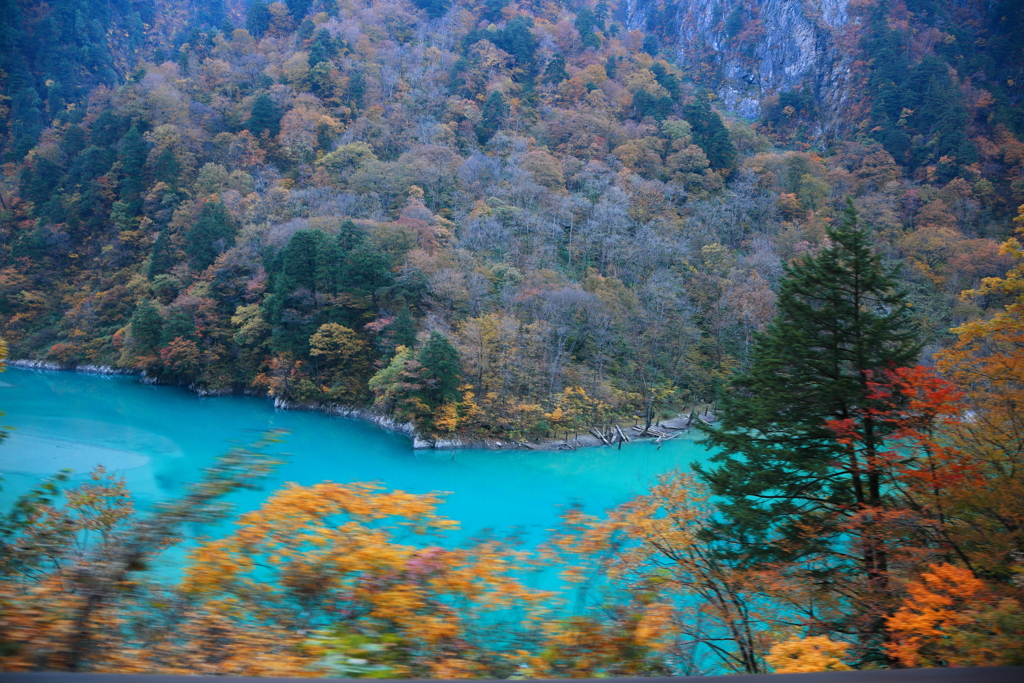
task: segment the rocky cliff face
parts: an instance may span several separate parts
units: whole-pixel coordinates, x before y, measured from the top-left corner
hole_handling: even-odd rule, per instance
[[[820,113],[821,132],[826,135],[840,125],[851,61],[850,49],[844,49],[844,39],[848,42],[848,0],[628,0],[625,10],[628,27],[657,33],[662,39],[662,49],[673,49],[680,65],[689,70],[694,79],[716,91],[724,108],[747,118],[759,117],[763,100],[774,93],[809,88]]]

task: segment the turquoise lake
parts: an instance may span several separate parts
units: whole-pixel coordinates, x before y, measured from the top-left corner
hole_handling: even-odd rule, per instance
[[[556,521],[560,507],[577,501],[597,514],[642,492],[660,473],[706,459],[707,451],[686,436],[666,442],[660,449],[649,443],[623,445],[621,450],[604,447],[573,451],[413,450],[409,439],[361,421],[309,412],[275,410],[269,400],[249,397],[199,397],[181,388],[146,385],[131,377],[8,369],[0,378],[0,424],[10,427],[8,439],[0,445],[1,509],[42,478],[67,466],[79,481],[98,463],[125,478],[139,509],[177,495],[220,453],[235,444],[251,443],[266,429],[283,429],[290,432],[274,452],[288,453],[287,459],[262,490],[242,492],[230,498],[238,512],[255,509],[271,490],[286,482],[379,482],[389,488],[418,493],[450,491],[440,513],[461,523],[461,530],[454,540],[489,529],[499,533],[519,532],[535,543]],[[193,529],[191,534],[215,534],[217,529]]]

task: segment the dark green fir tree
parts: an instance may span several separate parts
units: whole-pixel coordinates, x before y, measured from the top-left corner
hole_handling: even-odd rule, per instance
[[[250,34],[256,37],[262,37],[267,30],[269,29],[272,17],[267,4],[261,0],[254,0],[249,9],[246,22],[246,28]]]
[[[436,407],[446,402],[456,401],[461,397],[458,390],[462,380],[460,368],[460,354],[444,335],[433,331],[418,355],[418,360],[422,367],[421,375],[424,381],[424,392],[429,404]]]
[[[160,231],[153,245],[151,258],[147,275],[151,280],[160,274],[165,273],[173,267],[174,261],[169,237],[166,228]]]
[[[216,201],[204,205],[195,223],[189,230],[186,236],[186,250],[190,265],[196,271],[203,270],[213,263],[217,256],[232,245],[236,229],[234,222],[223,203]]]
[[[500,91],[494,90],[488,96],[482,109],[481,121],[477,128],[476,133],[481,144],[486,144],[504,122],[510,111],[507,101]]]
[[[449,4],[449,0],[414,0],[414,4],[423,11],[431,18],[438,18],[444,15],[447,11]]]
[[[870,236],[859,226],[856,212],[849,200],[838,224],[828,230],[829,244],[814,255],[786,268],[779,292],[777,317],[756,340],[749,369],[732,379],[731,392],[722,400],[720,424],[705,430],[705,444],[716,451],[709,466],[697,468],[720,502],[716,536],[733,539],[744,557],[753,562],[802,562],[811,559],[821,579],[858,585],[864,600],[873,600],[886,592],[887,560],[884,544],[871,538],[871,532],[854,539],[852,518],[884,509],[886,473],[878,456],[887,425],[863,412],[871,407],[872,379],[886,369],[914,365],[921,350],[908,303],[878,255],[872,253]],[[855,452],[839,444],[827,421],[857,419],[863,440]],[[849,606],[851,622],[872,611],[863,604]],[[862,633],[879,633],[881,625],[845,624]],[[874,656],[880,656],[880,643],[874,643]]]
[[[152,301],[146,300],[138,305],[131,319],[131,335],[136,353],[140,355],[154,355],[158,352],[163,333],[163,319],[156,304]]]
[[[281,114],[267,93],[262,93],[254,99],[250,117],[245,126],[254,136],[259,137],[265,132],[271,137],[276,137],[280,131]]]
[[[566,60],[562,54],[556,53],[548,64],[545,70],[543,77],[544,81],[555,84],[557,84],[569,78],[566,68]]]
[[[324,231],[317,229],[298,230],[293,234],[281,255],[281,270],[276,279],[275,291],[282,295],[286,295],[300,288],[316,293],[335,294],[339,264],[336,242]]]
[[[711,107],[707,101],[699,98],[694,102],[683,107],[683,116],[692,126],[694,142],[704,151],[710,163],[711,169],[731,171],[735,165],[737,153],[727,130],[720,117]]]
[[[145,142],[140,132],[136,126],[132,126],[122,139],[118,155],[118,159],[121,165],[120,199],[128,204],[129,212],[133,215],[141,211],[141,201],[140,196],[145,187],[145,178],[143,172],[147,156],[147,150]]]
[[[158,156],[154,165],[154,179],[159,182],[164,182],[172,189],[177,189],[181,174],[181,167],[173,150],[169,146],[164,148]]]
[[[417,329],[415,320],[408,305],[403,304],[396,315],[395,319],[389,326],[392,337],[391,341],[394,347],[400,346],[404,346],[411,349],[415,346]]]

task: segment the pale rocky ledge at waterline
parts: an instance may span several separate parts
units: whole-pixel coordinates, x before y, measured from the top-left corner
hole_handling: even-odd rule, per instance
[[[593,428],[586,428],[570,437],[533,442],[496,438],[472,439],[453,435],[448,439],[419,434],[412,423],[402,422],[382,413],[363,407],[290,402],[279,397],[274,397],[274,408],[282,410],[303,410],[321,412],[336,416],[362,420],[372,423],[383,429],[409,436],[414,449],[486,449],[575,450],[579,448],[622,445],[618,442],[648,441],[659,445],[688,431],[696,421],[708,423],[715,421],[715,416],[708,413],[691,419],[689,413],[681,414],[652,426],[646,435],[641,427],[615,425],[608,427],[604,434]],[[49,361],[18,359],[7,361],[8,366],[43,371],[69,371],[87,374],[138,376],[142,382],[153,384],[163,383],[142,372],[102,365],[87,365],[65,366]],[[230,389],[211,390],[193,385],[181,385],[199,396],[221,396],[239,393]],[[243,395],[270,397],[263,392],[247,391]]]
[[[821,115],[819,135],[832,135],[841,124],[842,112],[850,94],[851,56],[842,43],[851,26],[847,0],[672,0],[662,5],[654,0],[627,0],[625,7],[628,28],[645,30],[654,12],[670,16],[670,44],[661,45],[664,51],[671,51],[681,67],[696,71],[701,62],[717,65],[720,76],[714,89],[722,108],[749,119],[760,116],[762,99],[772,94],[798,88],[811,88]],[[735,11],[744,22],[760,21],[760,31],[730,35],[729,18]]]

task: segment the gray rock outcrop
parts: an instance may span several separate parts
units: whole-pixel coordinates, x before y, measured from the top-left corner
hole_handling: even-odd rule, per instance
[[[748,119],[759,117],[763,98],[779,92],[800,88],[811,88],[820,114],[820,135],[832,135],[841,124],[852,60],[849,48],[843,46],[850,20],[847,0],[668,0],[659,11],[657,0],[629,0],[624,8],[628,28],[644,30],[654,11],[661,14],[663,31],[666,16],[671,17],[670,44],[661,46],[673,51],[680,66],[689,69],[699,83],[703,80],[713,87],[723,108]],[[701,79],[701,69],[706,73],[709,67],[716,71],[713,78]]]

